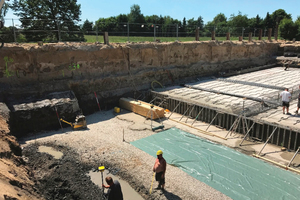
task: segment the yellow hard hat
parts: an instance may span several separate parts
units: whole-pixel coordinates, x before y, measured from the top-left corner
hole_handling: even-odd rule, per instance
[[[162,155],[163,154],[162,150],[158,150],[157,153],[157,155]]]

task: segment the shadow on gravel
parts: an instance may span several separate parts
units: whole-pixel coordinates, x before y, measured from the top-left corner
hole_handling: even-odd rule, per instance
[[[169,192],[166,190],[165,189],[163,193],[166,198],[166,199],[171,200],[182,200],[180,197],[174,194]]]
[[[58,129],[50,131],[40,132],[39,132],[28,134],[24,137],[22,137],[18,138],[18,141],[21,145],[26,143],[24,142],[30,140],[38,139],[55,135],[64,134],[73,131],[73,130],[69,125],[62,123],[63,129]],[[87,124],[87,128],[83,129],[78,129],[78,131],[89,131],[89,125],[103,121],[110,120],[110,119],[115,117],[116,115],[117,114],[113,113],[113,110],[108,110],[110,111],[101,111],[101,116],[99,112],[86,116]]]

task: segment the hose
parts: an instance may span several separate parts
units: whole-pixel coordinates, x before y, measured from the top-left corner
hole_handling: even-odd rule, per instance
[[[155,90],[155,88],[153,86],[154,83],[156,83],[160,85],[162,89],[163,87],[163,85],[159,82],[157,80],[153,80],[155,81],[152,81],[151,86],[152,90],[156,91]]]

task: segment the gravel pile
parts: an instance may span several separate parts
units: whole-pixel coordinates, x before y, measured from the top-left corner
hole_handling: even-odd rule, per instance
[[[92,166],[95,170],[99,166],[103,165],[111,171],[117,172],[116,175],[125,180],[145,199],[176,200],[182,199],[186,200],[207,199],[230,199],[229,197],[190,176],[181,170],[170,165],[167,165],[165,193],[159,190],[154,190],[150,196],[149,191],[153,174],[152,169],[155,158],[130,144],[130,142],[149,136],[156,133],[151,131],[150,121],[141,116],[125,111],[118,114],[113,113],[113,110],[98,112],[87,117],[88,128],[85,130],[79,130],[73,131],[70,127],[64,128],[64,131],[60,130],[44,133],[36,134],[29,138],[23,138],[20,142],[24,148],[28,147],[32,144],[54,144],[58,146],[62,146],[75,152],[74,157],[84,165]],[[180,125],[168,120],[163,122],[166,128],[174,126],[180,128]],[[157,187],[156,181],[152,187]],[[123,142],[123,134],[125,140]]]

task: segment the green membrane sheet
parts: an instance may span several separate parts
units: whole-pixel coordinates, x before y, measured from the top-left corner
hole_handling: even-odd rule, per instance
[[[133,142],[131,144],[156,158],[156,153],[159,149],[163,151],[163,155],[169,165],[177,166],[188,174],[212,187],[233,199],[240,200],[252,199],[255,200],[262,199],[277,200],[296,200],[300,199],[300,175],[285,170],[269,164],[261,160],[244,154],[227,147],[209,141],[175,128],[173,128]]]

